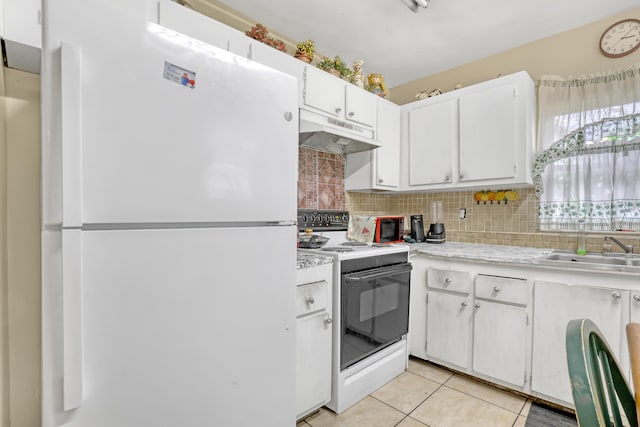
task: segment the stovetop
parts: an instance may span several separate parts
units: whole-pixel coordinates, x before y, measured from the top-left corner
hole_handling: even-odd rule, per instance
[[[408,246],[403,244],[387,244],[354,242],[352,241],[344,242],[340,244],[332,244],[330,240],[326,246],[318,249],[306,249],[303,251],[333,256],[339,260],[353,259],[388,254],[393,253],[408,252]]]

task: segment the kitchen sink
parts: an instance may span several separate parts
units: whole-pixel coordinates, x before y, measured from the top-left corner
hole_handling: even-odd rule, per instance
[[[590,252],[585,255],[578,255],[570,251],[556,250],[544,255],[539,258],[540,263],[545,264],[572,267],[578,268],[593,269],[616,271],[640,272],[640,255],[630,254],[606,253]]]

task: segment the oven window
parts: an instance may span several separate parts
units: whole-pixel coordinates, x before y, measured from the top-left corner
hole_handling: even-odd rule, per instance
[[[391,283],[387,285],[362,292],[360,296],[360,305],[361,309],[359,315],[360,316],[359,321],[361,323],[398,309],[400,298],[400,285],[397,283]]]
[[[387,346],[399,340],[408,330],[409,298],[410,276],[411,265],[407,263],[388,267],[378,268],[356,273],[344,274],[342,282],[342,288],[341,361],[339,366],[343,369]]]

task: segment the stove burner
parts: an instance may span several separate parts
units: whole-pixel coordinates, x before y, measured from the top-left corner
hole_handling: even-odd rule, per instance
[[[367,246],[367,243],[355,241],[346,241],[340,244],[343,246]]]
[[[344,246],[339,246],[337,247],[325,247],[321,248],[322,251],[335,252],[341,253],[344,252],[350,252],[354,250],[353,248]]]

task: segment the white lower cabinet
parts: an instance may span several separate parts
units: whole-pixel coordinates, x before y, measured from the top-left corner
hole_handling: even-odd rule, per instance
[[[566,353],[566,326],[571,319],[590,318],[603,333],[629,379],[629,359],[625,328],[628,322],[640,322],[640,283],[636,274],[574,269],[562,269],[531,264],[485,262],[462,258],[425,255],[418,252],[410,258],[415,267],[412,275],[411,294],[410,354],[533,396],[570,408],[574,407],[569,380]]]
[[[459,368],[466,369],[469,363],[470,338],[473,303],[470,293],[469,273],[462,271],[428,268],[427,283],[428,288],[427,303],[426,353],[428,357],[454,365]]]
[[[437,359],[464,369],[468,368],[469,348],[469,339],[471,327],[472,301],[470,295],[450,294],[431,290],[428,294],[427,313],[427,329],[426,352],[428,357]]]
[[[566,283],[559,283],[544,281],[536,281],[534,295],[535,308],[533,334],[532,379],[532,391],[545,397],[549,397],[571,406],[574,404],[569,379],[566,352],[566,326],[571,319],[590,318],[603,333],[613,351],[620,357],[621,343],[623,339],[626,347],[626,339],[624,333],[624,326],[628,322],[629,292],[621,289],[586,286],[577,286]]]
[[[473,370],[478,373],[504,381],[522,388],[525,383],[526,363],[527,314],[526,308],[488,301],[476,301],[474,308],[475,312],[474,319]]]
[[[502,270],[491,264],[437,259],[417,254],[410,259],[414,267],[412,274],[411,319],[409,335],[411,355],[520,391],[527,391],[530,368],[531,312],[531,281],[512,269]],[[504,277],[494,275],[503,273]]]
[[[331,400],[332,311],[331,295],[332,269],[332,263],[321,266],[298,270],[298,282],[296,300],[296,312],[297,316],[296,327],[296,413],[298,419],[319,408]]]

